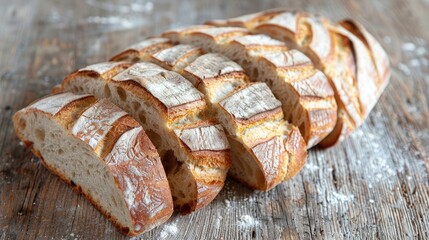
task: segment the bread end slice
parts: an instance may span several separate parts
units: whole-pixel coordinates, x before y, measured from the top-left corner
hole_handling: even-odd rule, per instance
[[[122,111],[106,100],[96,102],[94,97],[86,95],[74,95],[70,93],[63,93],[42,99],[25,108],[14,115],[14,126],[18,136],[41,160],[47,169],[81,193],[115,225],[122,232],[130,236],[134,236],[143,233],[164,222],[171,216],[173,209],[172,200],[167,180],[158,155],[155,148],[137,122],[127,124],[123,127],[118,126],[124,122],[119,119],[111,121],[93,113],[106,109]],[[114,142],[108,147],[104,147],[102,151],[95,150],[104,142]],[[114,115],[127,117],[126,113],[119,113]],[[93,118],[100,120],[100,124],[94,124]]]

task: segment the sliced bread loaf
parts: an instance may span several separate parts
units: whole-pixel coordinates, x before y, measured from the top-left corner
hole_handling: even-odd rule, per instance
[[[214,53],[203,54],[201,49],[184,44],[180,44],[169,48],[164,49],[152,55],[149,60],[168,69],[180,73],[191,82],[205,95],[209,108],[205,114],[216,117],[227,130],[230,144],[234,146],[231,150],[232,160],[232,167],[229,174],[251,188],[262,190],[269,190],[281,182],[294,176],[303,167],[306,157],[305,144],[299,133],[298,129],[284,121],[280,102],[276,99],[265,83],[258,83],[252,84],[241,66],[222,55]],[[141,61],[146,61],[142,57]]]
[[[221,53],[240,64],[253,81],[261,81],[266,82],[276,96],[282,103],[283,111],[287,120],[299,128],[309,148],[317,144],[329,134],[335,126],[337,115],[337,107],[332,89],[324,74],[314,68],[310,60],[303,54],[295,50],[288,50],[284,43],[263,35],[251,35],[246,29],[235,27],[211,27],[203,28],[190,27],[186,29],[167,31],[163,36],[179,42],[198,46],[209,52]]]
[[[91,93],[100,98],[108,98],[137,119],[142,125],[159,152],[171,187],[175,208],[179,210],[184,214],[197,210],[211,202],[222,188],[230,165],[229,146],[223,128],[208,118],[200,118],[201,112],[206,111],[206,104],[203,95],[188,81],[178,74],[151,63],[137,63],[118,73],[118,63],[110,62],[86,67],[72,74],[66,78],[63,84],[63,90],[81,93]],[[99,66],[111,65],[109,69],[100,68]]]
[[[350,20],[342,20],[338,25],[326,19],[303,12],[290,11],[283,9],[273,9],[267,11],[243,16],[227,20],[210,21],[209,24],[219,26],[245,27],[254,33],[262,33],[284,42],[291,48],[296,48],[308,55],[317,67],[326,74],[335,92],[335,96],[338,107],[338,119],[334,131],[321,142],[320,146],[326,147],[334,145],[344,139],[356,128],[361,125],[379,98],[388,82],[390,74],[389,60],[386,53],[379,43],[367,32],[363,26]]]

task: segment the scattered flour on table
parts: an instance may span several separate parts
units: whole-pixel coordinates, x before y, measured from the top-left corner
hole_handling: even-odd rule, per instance
[[[102,16],[91,16],[86,19],[87,23],[103,24],[120,25],[126,28],[131,27],[133,26],[133,22],[126,18],[118,16],[100,17]]]
[[[319,169],[319,166],[316,165],[312,163],[307,162],[309,163],[306,163],[305,168],[306,169],[310,170],[309,171],[313,172]]]
[[[157,239],[171,239],[173,236],[177,234],[178,230],[176,223],[167,223],[169,224],[164,224],[160,233]]]
[[[259,221],[258,220],[253,218],[252,216],[248,215],[242,215],[240,218],[239,223],[238,221],[238,226],[242,228],[250,228],[259,225]]]
[[[402,63],[399,63],[398,65],[398,69],[403,73],[408,76],[411,74],[411,71],[407,65]]]
[[[415,44],[411,42],[405,42],[407,43],[403,43],[402,46],[402,50],[405,51],[413,51],[417,48]]]
[[[332,204],[341,203],[352,201],[354,200],[355,196],[352,194],[350,194],[346,195],[341,193],[335,192],[331,192],[327,197],[328,202]]]
[[[221,223],[223,219],[223,217],[219,214],[217,214],[215,220],[215,224],[214,222],[215,229],[219,230],[221,225]]]
[[[404,42],[401,46],[402,51],[411,59],[398,64],[397,68],[403,73],[408,76],[409,75],[414,71],[409,70],[412,69],[419,68],[422,66],[429,66],[429,59],[427,55],[429,51],[427,45],[426,41],[422,39],[416,38],[416,42]]]
[[[227,199],[225,199],[224,202],[226,206],[227,209],[231,208],[231,201]]]

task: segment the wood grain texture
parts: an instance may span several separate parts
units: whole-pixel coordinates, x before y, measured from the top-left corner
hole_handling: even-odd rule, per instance
[[[367,120],[350,138],[334,148],[326,150],[310,150],[307,166],[298,176],[268,192],[253,192],[232,181],[228,181],[225,188],[210,206],[186,217],[174,215],[168,223],[143,235],[143,239],[223,239],[337,239],[350,238],[373,239],[429,239],[429,63],[428,0],[354,1],[274,1],[224,1],[220,0],[182,1],[137,1],[125,0],[108,3],[100,0],[70,1],[49,0],[15,1],[0,0],[0,112],[0,239],[126,239],[81,196],[76,194],[46,170],[32,154],[20,144],[13,131],[11,119],[13,113],[37,98],[50,92],[50,88],[61,81],[64,76],[74,70],[93,63],[104,61],[114,54],[143,38],[171,28],[201,23],[207,20],[237,16],[270,8],[283,6],[318,13],[336,20],[347,17],[360,21],[383,45],[391,58],[393,69],[391,82]]]

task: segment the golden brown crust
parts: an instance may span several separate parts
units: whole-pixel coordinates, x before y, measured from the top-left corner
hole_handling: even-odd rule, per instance
[[[338,106],[338,118],[336,128],[318,145],[322,147],[330,147],[340,142],[349,136],[357,126],[361,124],[363,120],[359,99],[359,94],[356,85],[356,64],[350,41],[341,35],[331,32],[331,34],[335,48],[333,57],[327,62],[323,63],[324,72],[329,78],[332,86],[334,86],[336,99]]]
[[[199,36],[199,37],[212,39],[214,42],[219,43],[225,43],[235,38],[235,37],[244,36],[249,34],[249,31],[247,29],[234,27],[212,27],[208,28],[204,28],[195,30],[188,33],[185,36],[189,34],[189,36]],[[181,36],[182,35],[186,33],[185,32],[181,32]]]
[[[239,129],[245,129],[262,122],[279,120],[283,118],[283,112],[281,108],[281,102],[276,99],[269,88],[265,83],[252,83],[244,86],[232,93],[226,98],[219,102],[219,106],[231,117],[231,121],[236,123]]]
[[[104,160],[109,167],[115,179],[117,186],[123,193],[125,201],[130,211],[131,217],[133,220],[134,231],[138,234],[149,230],[167,220],[171,215],[173,211],[173,205],[172,198],[167,178],[163,168],[158,154],[155,148],[141,127],[137,127],[124,132],[114,146],[113,150]],[[140,187],[143,182],[145,187]]]
[[[109,132],[106,134],[103,148],[101,151],[101,157],[104,158],[112,151],[112,149],[117,141],[122,135],[123,133],[139,126],[141,125],[133,118],[129,115],[126,115],[116,120]]]
[[[106,166],[113,175],[116,185],[123,195],[129,209],[133,225],[133,229],[124,226],[95,200],[90,194],[84,192],[81,187],[63,174],[61,170],[54,167],[46,162],[41,153],[21,131],[25,128],[20,120],[25,118],[25,114],[33,112],[46,115],[60,125],[69,136],[74,135],[73,130],[69,125],[76,125],[80,115],[87,119],[97,118],[97,113],[93,116],[89,111],[93,112],[92,108],[103,108],[111,106],[104,103],[108,100],[100,100],[94,104],[94,96],[86,95],[74,97],[69,93],[56,94],[38,101],[18,112],[14,116],[14,126],[18,136],[32,151],[49,171],[71,186],[76,191],[82,194],[123,233],[132,236],[140,234],[167,220],[172,215],[173,207],[169,186],[158,155],[154,147],[142,129],[135,120],[131,118],[125,113],[119,119],[112,122],[107,134],[100,139],[106,143],[101,154],[95,154],[104,156],[99,159],[105,162]],[[128,196],[125,192],[132,191],[144,191],[137,186],[130,186],[129,179],[136,179],[146,183],[146,190],[151,191],[151,197],[135,193],[136,198]],[[90,141],[87,144],[93,148],[97,144]],[[140,176],[151,176],[145,180]],[[79,137],[75,136],[77,142]]]
[[[287,8],[274,8],[276,9],[271,9],[264,11],[256,13],[254,13],[233,18],[224,20],[215,20],[207,21],[206,24],[220,27],[224,26],[228,26],[241,27],[252,29],[253,28],[261,23],[268,21],[278,15],[284,12],[289,12],[293,11]]]
[[[126,69],[130,66],[130,64],[126,62],[103,62],[105,63],[101,63],[90,65],[84,68],[78,70],[68,75],[64,80],[62,84],[62,89],[60,90],[64,90],[69,83],[71,81],[77,77],[82,76],[87,76],[89,80],[90,79],[94,79],[98,78],[105,79],[109,79]]]
[[[222,189],[224,185],[224,181],[208,181],[205,179],[198,179],[197,182],[197,193],[198,195],[197,199],[198,199],[195,207],[195,211],[200,209],[206,206],[214,200],[214,199],[219,193]]]
[[[299,131],[296,127],[292,127],[292,129],[289,133],[285,141],[286,141],[285,146],[286,150],[289,154],[289,160],[288,169],[284,180],[288,180],[297,175],[300,171],[305,165],[307,157],[306,144],[304,140],[301,136]]]
[[[156,53],[151,56],[150,60],[155,63],[169,70],[180,71],[186,64],[199,56],[203,54],[202,49],[189,45],[180,44],[174,46],[170,48],[165,49]]]
[[[388,83],[390,77],[391,71],[389,59],[387,54],[381,45],[361,24],[350,19],[340,20],[339,24],[345,28],[361,40],[366,46],[369,50],[373,61],[377,70],[378,76],[378,80],[376,81],[377,91],[378,97],[383,92]]]
[[[253,186],[260,190],[266,191],[271,189],[284,180],[283,177],[285,172],[288,167],[288,157],[286,153],[285,145],[283,142],[282,136],[280,135],[264,141],[257,144],[251,148],[253,154],[258,161],[256,162],[261,170],[264,176],[264,182],[259,183],[258,186]]]
[[[317,67],[322,69],[329,78],[330,84],[335,90],[335,96],[338,107],[338,117],[337,124],[331,134],[320,144],[326,147],[338,142],[347,137],[355,128],[361,124],[372,108],[386,85],[390,74],[390,69],[387,55],[378,42],[359,24],[349,20],[343,20],[339,24],[335,24],[324,18],[303,12],[273,11],[268,13],[262,12],[249,16],[238,17],[234,20],[221,21],[214,25],[223,26],[240,26],[245,27],[254,32],[267,34],[279,40],[286,42],[289,46],[298,48],[308,55],[315,63]]]
[[[129,47],[120,53],[111,58],[110,61],[123,61],[136,62],[141,60],[145,60],[151,55],[162,50],[173,46],[169,39],[163,38],[149,38],[140,42]]]
[[[193,87],[191,83],[178,74],[167,70],[151,63],[138,63],[131,66],[131,67],[112,78],[112,83],[118,87],[122,87],[126,90],[138,94],[152,102],[157,106],[162,106],[160,112],[165,115],[169,122],[179,118],[186,116],[192,116],[203,110],[205,107],[205,102],[203,96],[198,90]],[[139,85],[138,89],[135,88]]]
[[[214,26],[206,25],[192,25],[194,26],[190,26],[173,29],[166,31],[162,33],[162,36],[168,38],[173,42],[176,43],[178,43],[179,34],[180,35],[184,33],[190,33],[194,31],[208,28],[212,28]]]
[[[181,144],[192,156],[189,160],[196,166],[203,166],[211,168],[216,168],[228,170],[231,164],[231,161],[229,155],[230,148],[224,130],[222,126],[211,121],[199,121],[183,126],[174,128],[174,131]]]

